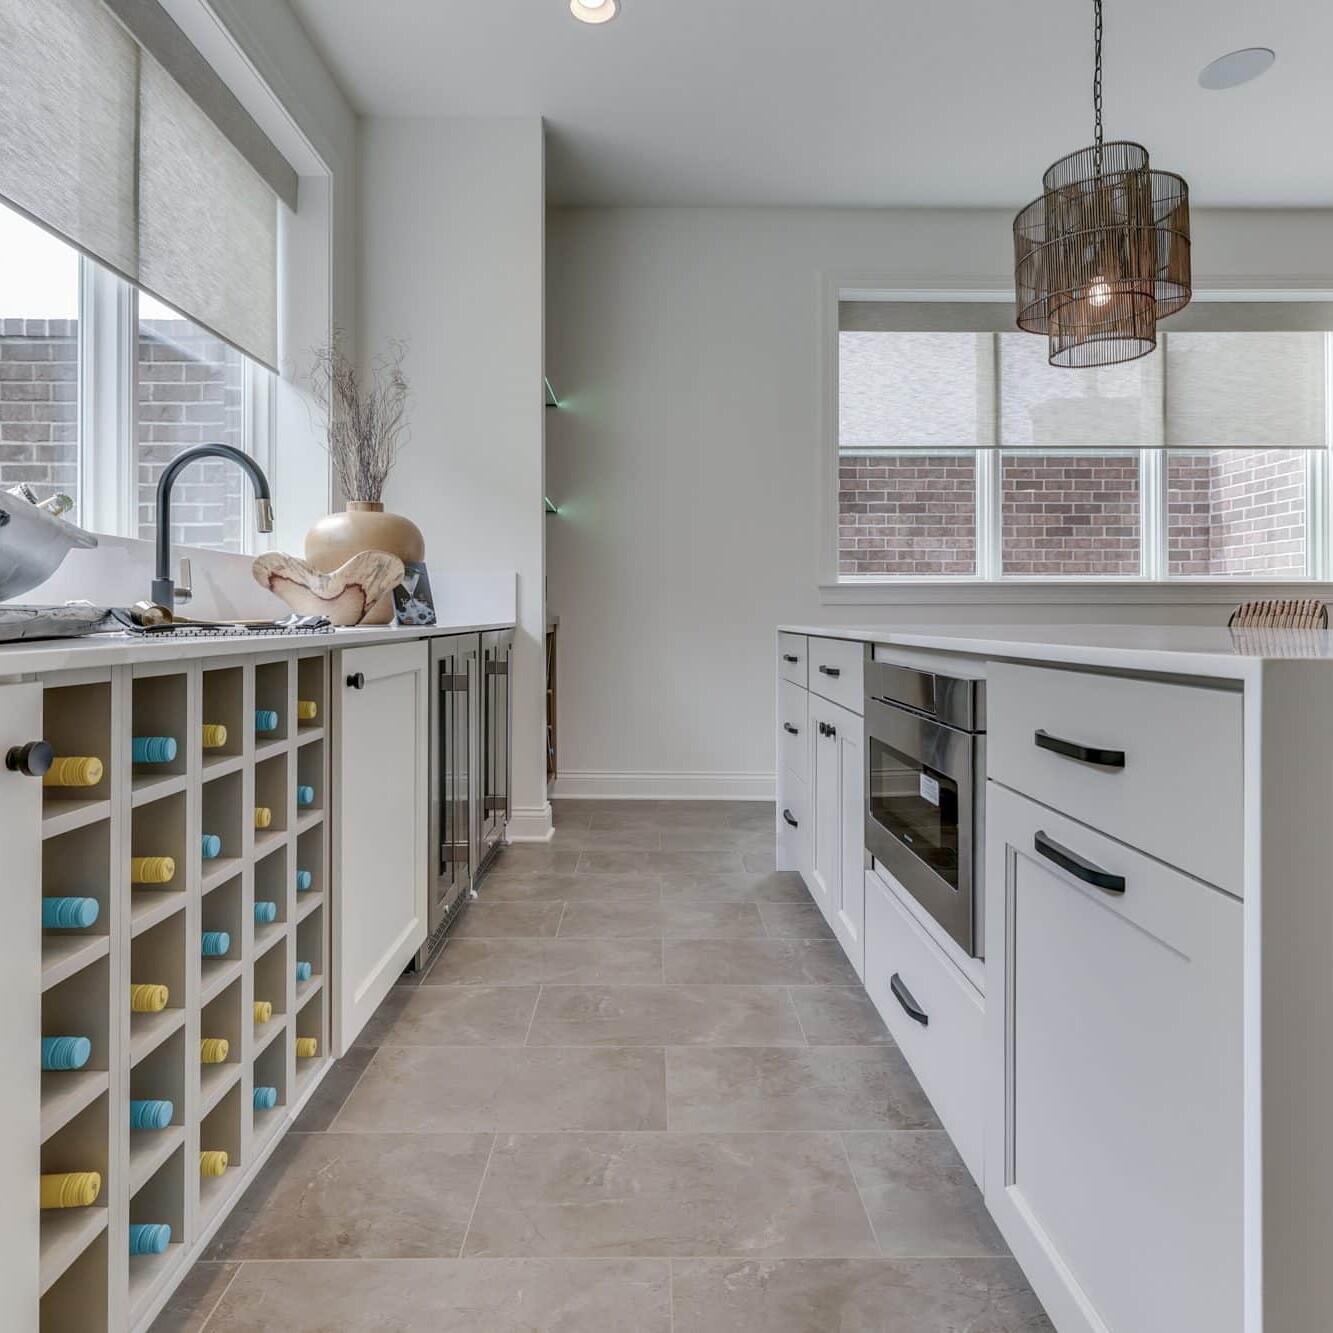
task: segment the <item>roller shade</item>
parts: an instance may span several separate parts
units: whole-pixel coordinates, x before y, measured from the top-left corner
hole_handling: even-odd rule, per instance
[[[0,6],[0,57],[3,61],[3,94],[0,98],[0,197],[107,266],[132,279],[137,276],[136,153],[138,46],[100,0],[5,0]]]
[[[0,101],[0,196],[81,250],[271,368],[277,361],[276,306],[278,199],[295,206],[297,175],[156,0],[4,0],[0,7],[0,43],[6,94]]]
[[[1252,446],[1290,448],[1324,448],[1326,441],[1326,335],[1321,332],[1216,332],[1168,334],[1165,346],[1167,386],[1166,443],[1176,447]]]

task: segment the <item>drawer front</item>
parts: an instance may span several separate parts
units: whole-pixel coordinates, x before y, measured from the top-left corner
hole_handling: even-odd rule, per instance
[[[779,632],[778,638],[779,664],[780,674],[782,678],[802,688],[807,688],[807,675],[808,641],[806,636]]]
[[[984,1016],[984,1001],[905,910],[876,871],[865,871],[865,987],[978,1185],[983,1179],[982,1059]],[[927,1019],[924,1024],[910,1014],[909,1006]]]
[[[777,749],[779,768],[785,767],[804,782],[809,782],[810,742],[808,732],[808,695],[806,690],[783,679],[779,684],[778,739]]]
[[[863,685],[863,666],[866,650],[865,644],[846,640],[811,637],[809,641],[809,690],[860,715],[864,714]]]
[[[812,859],[811,814],[807,783],[786,768],[780,768],[778,780],[778,869],[795,869],[808,879],[811,872]]]
[[[988,676],[988,776],[1074,818],[1239,896],[1242,888],[1242,698],[1236,691],[993,663]]]

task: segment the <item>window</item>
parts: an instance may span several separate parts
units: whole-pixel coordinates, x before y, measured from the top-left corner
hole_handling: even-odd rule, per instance
[[[0,206],[0,337],[0,490],[27,482],[41,499],[61,492],[77,502],[79,486],[78,396],[79,390],[79,253],[19,214]]]
[[[1330,336],[1323,332],[1161,331],[1157,353],[1120,366],[1072,371],[1047,365],[1045,340],[1001,328],[995,311],[944,304],[936,314],[916,306],[859,300],[840,302],[838,349],[837,569],[840,582],[956,577],[980,579],[1255,577],[1281,581],[1325,576],[1322,498],[1328,463]],[[968,321],[993,324],[991,332],[966,328]]]
[[[267,423],[273,389],[271,373],[215,335],[128,284],[15,211],[0,205],[0,243],[7,260],[0,268],[0,489],[27,482],[41,499],[63,493],[76,501],[72,518],[98,531],[147,539],[154,537],[155,492],[162,469],[180,451],[199,442],[223,442],[257,455],[266,467]],[[251,501],[247,478],[227,463],[206,461],[194,465],[180,479],[173,498],[173,544],[242,552],[254,527],[246,514]],[[81,384],[97,402],[113,404],[81,433],[80,412],[95,405],[80,401]],[[137,347],[127,355],[131,323],[122,313],[137,308]],[[131,416],[135,427],[132,441],[118,439]],[[134,405],[129,413],[114,410],[120,402]]]

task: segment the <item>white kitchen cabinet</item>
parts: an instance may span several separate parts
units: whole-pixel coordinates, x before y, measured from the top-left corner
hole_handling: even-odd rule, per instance
[[[344,1054],[427,936],[427,840],[429,731],[428,650],[424,640],[344,650],[335,659],[332,686],[334,704],[333,931],[333,1039],[336,1055]]]
[[[986,1199],[1003,1232],[1058,1328],[1119,1333],[1225,1332],[1243,1327],[1242,903],[1215,889],[992,782],[989,786],[986,933],[988,975]]]
[[[12,1328],[26,1327],[38,1308],[38,1213],[34,1164],[38,1161],[40,1140],[40,1075],[37,1037],[41,1030],[41,865],[42,779],[0,765],[0,845],[4,850],[5,923],[0,935],[0,974],[5,978],[4,1003],[0,1008],[0,1116],[0,1282]],[[40,740],[43,710],[41,685],[0,685],[0,759],[32,741]]]
[[[811,750],[810,773],[812,856],[808,887],[859,976],[864,974],[864,866],[864,725],[861,717],[813,693],[809,694],[808,729]]]

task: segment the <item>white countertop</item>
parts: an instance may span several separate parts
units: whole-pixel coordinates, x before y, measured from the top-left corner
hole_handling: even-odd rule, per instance
[[[512,623],[440,624],[429,627],[398,627],[393,625],[334,629],[331,633],[282,635],[262,634],[192,638],[114,633],[67,639],[53,639],[0,644],[0,677],[46,674],[67,670],[94,668],[168,658],[188,659],[239,654],[301,650],[325,650],[372,645],[402,640],[513,628]]]
[[[1229,679],[1253,679],[1264,662],[1280,660],[1333,660],[1333,636],[1326,630],[1234,630],[1210,626],[1106,625],[847,626],[779,625],[784,632],[962,654],[981,658],[1044,662]]]

